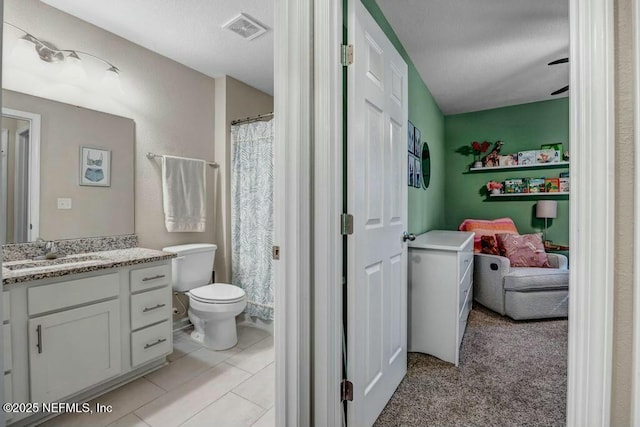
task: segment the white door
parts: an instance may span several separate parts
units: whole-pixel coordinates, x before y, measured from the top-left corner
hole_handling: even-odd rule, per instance
[[[407,361],[407,244],[402,240],[407,224],[407,132],[408,106],[407,65],[359,0],[349,1],[349,39],[354,48],[354,63],[348,67],[348,91],[347,186],[348,212],[353,215],[353,234],[348,236],[347,311],[347,377],[353,384],[353,401],[347,405],[349,427],[372,426],[406,373]]]

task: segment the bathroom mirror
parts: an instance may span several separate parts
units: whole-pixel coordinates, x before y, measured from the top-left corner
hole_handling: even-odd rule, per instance
[[[3,178],[0,190],[0,237],[3,243],[17,243],[34,241],[39,237],[47,240],[134,234],[134,122],[130,119],[8,90],[3,90],[2,145],[1,173]],[[92,147],[110,153],[109,171],[110,185],[81,185],[80,171],[88,168],[81,164],[81,147]]]
[[[422,146],[421,156],[422,176],[422,184],[424,189],[428,189],[430,182],[431,169],[430,152],[428,145],[425,141]]]

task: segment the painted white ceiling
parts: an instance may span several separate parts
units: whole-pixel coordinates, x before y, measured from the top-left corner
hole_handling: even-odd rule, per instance
[[[444,114],[453,114],[556,98],[549,93],[568,84],[569,64],[547,66],[548,62],[568,55],[568,0],[376,0],[395,31]],[[46,3],[210,76],[228,75],[273,95],[273,0],[120,0],[98,1],[74,0],[40,0]],[[247,41],[220,27],[241,12],[248,14],[269,28],[266,34],[252,41]]]
[[[399,38],[423,79],[429,88],[444,114],[454,114],[557,98],[549,94],[569,83],[569,64],[547,66],[548,62],[568,55],[569,47],[568,0],[377,0],[378,4]]]
[[[121,0],[96,1],[76,0],[40,0],[43,2],[122,37],[211,77],[231,76],[269,94],[273,94],[274,41],[273,37],[274,15],[273,0]],[[247,41],[234,33],[221,27],[241,12],[247,14],[269,29],[267,33],[251,41]]]

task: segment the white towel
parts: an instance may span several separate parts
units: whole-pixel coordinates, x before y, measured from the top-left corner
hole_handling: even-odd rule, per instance
[[[162,172],[163,204],[166,228],[170,232],[205,232],[206,206],[205,161],[201,160],[184,158],[164,155],[162,159]]]

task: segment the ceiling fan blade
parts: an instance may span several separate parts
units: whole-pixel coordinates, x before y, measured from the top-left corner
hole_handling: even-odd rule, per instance
[[[568,85],[551,93],[551,95],[557,95],[568,91],[569,90],[569,86]]]
[[[569,62],[569,58],[565,57],[565,58],[558,59],[553,61],[547,64],[550,66],[550,65],[554,65],[562,63],[567,63]]]

